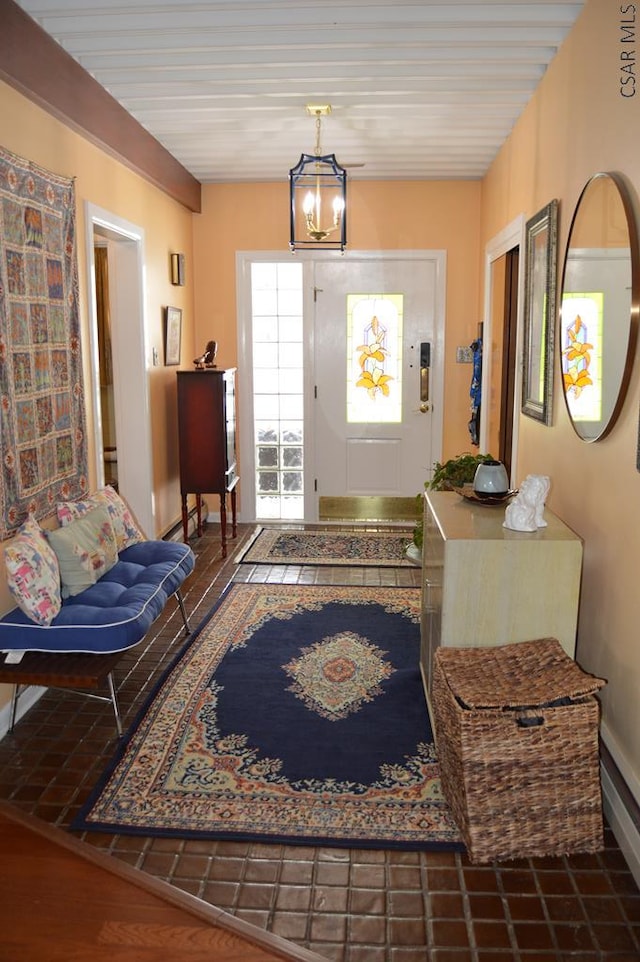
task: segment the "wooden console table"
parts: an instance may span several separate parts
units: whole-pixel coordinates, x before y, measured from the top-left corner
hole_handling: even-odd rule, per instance
[[[475,647],[494,646],[551,636],[556,637],[570,657],[574,658],[583,550],[582,540],[548,508],[543,515],[548,524],[534,532],[521,532],[503,528],[505,509],[499,506],[485,506],[467,502],[458,493],[430,491],[424,496],[424,536],[422,566],[421,666],[426,690],[430,693],[434,652],[438,646]]]

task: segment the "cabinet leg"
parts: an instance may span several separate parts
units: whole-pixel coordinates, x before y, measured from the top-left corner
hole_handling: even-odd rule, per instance
[[[184,542],[188,544],[188,518],[187,501],[187,497],[184,493],[181,498],[182,510],[183,538]]]
[[[202,498],[201,494],[197,494],[196,497],[197,521],[197,533],[198,537],[202,537]]]
[[[236,488],[234,487],[231,491],[232,524],[232,537],[235,538],[237,534],[237,501]]]
[[[221,535],[222,558],[226,557],[227,553],[226,540],[226,524],[227,520],[226,505],[226,493],[220,493],[220,513]]]

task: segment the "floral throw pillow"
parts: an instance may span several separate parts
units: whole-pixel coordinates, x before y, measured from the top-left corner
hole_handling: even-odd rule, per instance
[[[48,626],[60,611],[61,605],[61,590],[59,566],[56,556],[48,542],[44,532],[34,518],[30,517],[19,529],[4,549],[7,574],[7,582],[12,595],[20,609],[33,621],[42,626]]]
[[[96,583],[118,560],[117,544],[114,530],[107,508],[103,505],[94,508],[82,517],[62,527],[47,532],[48,540],[57,557],[60,573],[62,598],[66,598],[77,594]]]
[[[63,527],[84,516],[90,511],[99,506],[106,507],[115,532],[118,553],[133,544],[146,540],[145,536],[140,529],[127,505],[113,488],[106,486],[84,500],[73,502],[62,502],[57,504],[57,513],[58,521]]]

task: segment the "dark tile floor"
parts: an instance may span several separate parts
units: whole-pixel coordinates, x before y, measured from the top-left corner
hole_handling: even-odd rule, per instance
[[[598,854],[559,858],[528,859],[475,867],[461,853],[416,853],[178,840],[86,833],[85,841],[226,911],[336,962],[503,962],[640,961],[640,893],[610,830],[606,830],[606,849]],[[21,809],[66,829],[90,792],[116,746],[111,706],[72,693],[49,690],[0,743],[0,795]],[[318,568],[235,565],[236,544],[231,542],[228,560],[221,560],[218,526],[212,525],[192,544],[198,558],[196,571],[185,584],[184,595],[192,626],[196,626],[231,579],[304,583],[419,584],[418,569]],[[180,615],[172,600],[143,644],[125,656],[116,672],[125,726],[132,722],[150,687],[183,642]],[[254,529],[240,525],[238,544]]]

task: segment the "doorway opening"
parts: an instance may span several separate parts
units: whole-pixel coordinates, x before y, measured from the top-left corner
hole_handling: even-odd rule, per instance
[[[100,406],[100,419],[102,427],[102,446],[96,450],[98,461],[102,452],[102,466],[105,482],[118,491],[117,453],[117,442],[113,388],[113,367],[109,286],[108,248],[105,239],[97,237],[94,245],[96,312]]]
[[[517,327],[519,260],[519,248],[514,247],[493,262],[492,267],[491,329],[492,337],[489,347],[492,356],[489,407],[488,450],[505,465],[507,472],[511,477],[514,419],[515,383],[517,364]]]
[[[521,214],[488,244],[485,253],[485,322],[483,328],[482,400],[480,422],[480,452],[489,452],[505,464],[512,486],[515,482],[514,475],[517,465],[518,431],[522,376],[519,361],[522,349],[522,290],[523,282],[519,253],[525,241],[525,219]]]
[[[117,460],[118,489],[130,506],[145,533],[152,538],[155,534],[150,406],[148,394],[147,357],[144,303],[144,230],[88,202],[85,207],[87,229],[86,254],[88,273],[89,313],[92,366],[93,435],[95,440],[95,470],[97,486],[102,486],[108,476],[105,448],[115,446],[116,451],[107,453]],[[104,341],[104,331],[99,335],[96,250],[104,250],[108,271],[107,283],[104,291],[108,315],[111,355],[111,383],[109,392],[102,391],[101,353],[100,340]],[[103,414],[102,393],[110,395],[112,414]],[[110,416],[113,424],[105,423]]]

